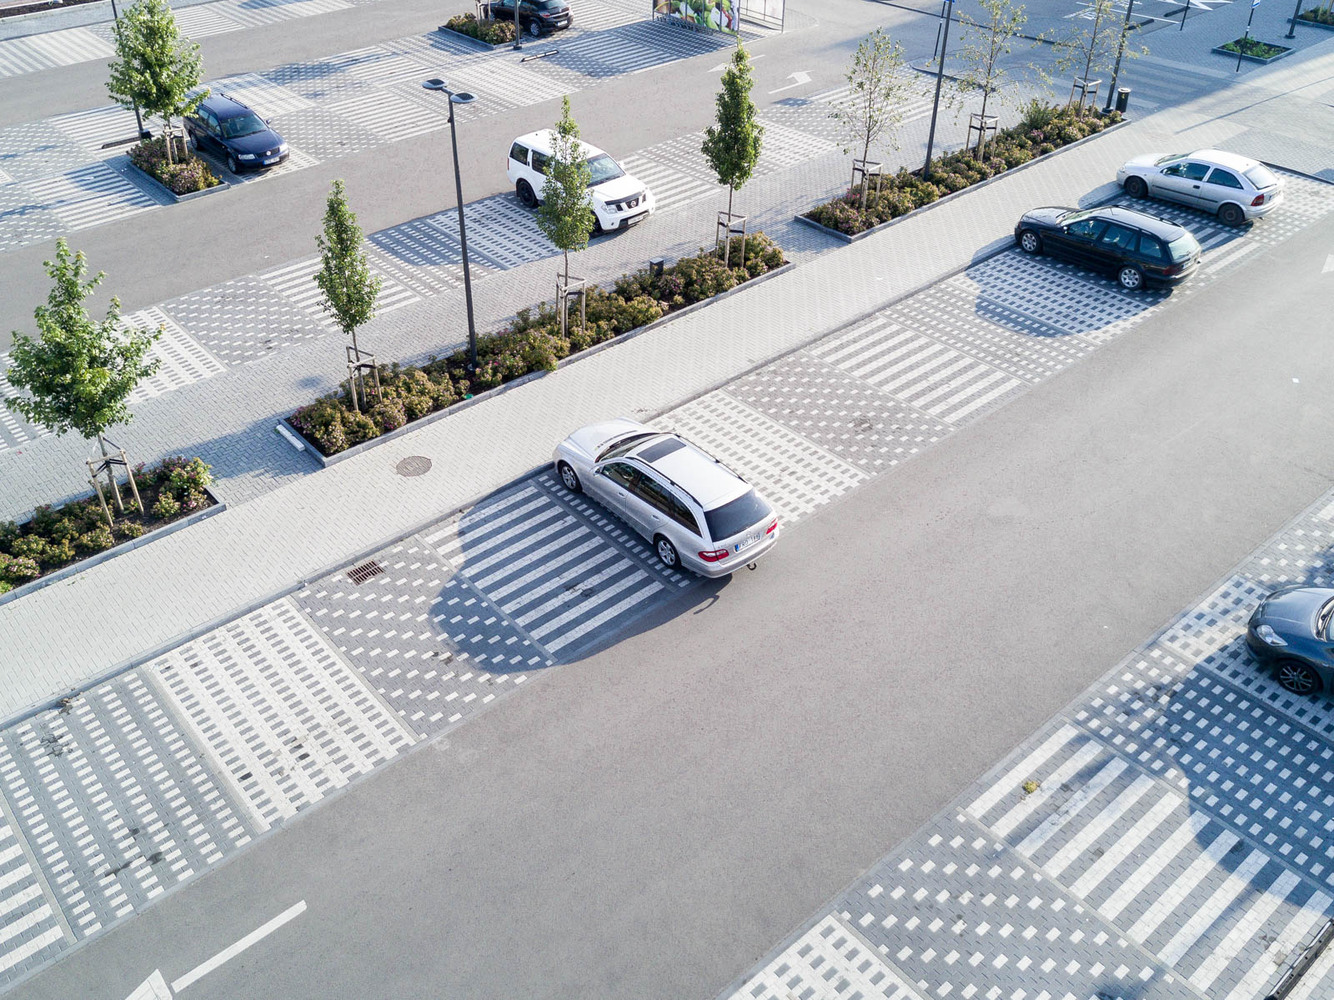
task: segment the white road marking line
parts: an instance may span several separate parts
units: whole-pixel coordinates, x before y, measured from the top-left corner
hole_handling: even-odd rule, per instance
[[[215,970],[305,911],[307,907],[306,902],[302,900],[249,934],[171,983],[172,992],[180,992],[204,976]]]
[[[1152,904],[1130,929],[1127,935],[1138,942],[1144,942],[1218,864],[1221,860],[1241,839],[1231,831],[1223,831],[1209,845],[1165,891],[1160,891]]]
[[[1210,821],[1210,817],[1202,813],[1193,813],[1189,819],[1170,835],[1141,866],[1137,868],[1099,910],[1108,920],[1114,920],[1131,900],[1146,888],[1149,884],[1184,847],[1186,843],[1195,838]]]
[[[1219,945],[1205,960],[1190,977],[1190,982],[1202,991],[1207,991],[1217,977],[1242,951],[1278,907],[1302,881],[1290,871],[1283,871],[1261,895],[1260,899],[1247,911]]]
[[[1080,747],[1074,755],[1044,779],[1038,790],[1026,796],[1003,816],[990,825],[999,837],[1006,837],[1043,804],[1067,781],[1095,759],[1103,749],[1101,743],[1089,742]]]
[[[1016,851],[1029,858],[1058,832],[1090,802],[1127,769],[1128,764],[1120,758],[1115,758],[1074,794],[1054,813],[1049,816],[1018,845]]]
[[[1016,786],[1023,775],[1030,774],[1057,751],[1075,739],[1078,734],[1074,728],[1064,724],[1060,729],[1026,757],[973,803],[967,810],[976,817],[980,818],[991,809]]]
[[[126,1000],[173,1000],[160,970],[155,970]]]
[[[1285,963],[1286,956],[1303,940],[1316,924],[1326,919],[1326,911],[1333,900],[1318,890],[1297,913],[1227,997],[1226,1000],[1251,1000],[1258,995],[1262,986],[1272,978],[1277,968]]]
[[[1176,965],[1195,944],[1208,928],[1227,913],[1232,903],[1247,887],[1269,860],[1263,851],[1253,850],[1236,870],[1228,874],[1224,881],[1182,926],[1159,954],[1159,958],[1169,965]]]
[[[1154,785],[1154,780],[1142,774],[1110,804],[1105,808],[1042,867],[1050,874],[1057,877],[1081,854],[1091,846],[1115,822]]]

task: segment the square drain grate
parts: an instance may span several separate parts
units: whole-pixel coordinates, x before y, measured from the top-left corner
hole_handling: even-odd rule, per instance
[[[372,578],[385,572],[384,567],[375,560],[371,560],[350,569],[347,574],[352,583],[359,585]]]

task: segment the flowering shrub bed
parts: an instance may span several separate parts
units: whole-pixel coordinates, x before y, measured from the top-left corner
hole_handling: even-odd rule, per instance
[[[218,185],[222,182],[212,171],[206,162],[189,152],[186,141],[180,137],[175,137],[173,143],[174,163],[167,161],[165,137],[159,136],[131,147],[128,156],[134,165],[156,179],[177,195],[188,194]]]
[[[198,458],[175,457],[164,460],[159,466],[147,471],[142,463],[135,468],[135,478],[145,510],[136,509],[127,481],[122,481],[121,494],[127,507],[123,514],[115,514],[115,529],[109,528],[97,497],[72,502],[58,508],[46,505],[37,508],[32,519],[24,523],[0,522],[0,594],[36,579],[49,572],[91,556],[214,504],[204,488],[212,482],[210,467]]]
[[[515,22],[495,20],[479,22],[472,12],[451,17],[445,25],[448,29],[493,45],[513,41],[516,36]]]
[[[554,370],[562,358],[652,322],[669,313],[711,297],[784,265],[781,249],[762,233],[746,236],[744,250],[740,236],[732,238],[731,267],[725,266],[717,249],[679,260],[656,276],[646,268],[621,277],[610,289],[591,287],[585,296],[586,325],[580,328],[577,305],[572,302],[567,333],[562,337],[557,307],[545,301],[534,309],[522,309],[504,330],[478,339],[478,369],[470,376],[467,370],[468,352],[465,348],[419,367],[380,366],[381,397],[366,413],[353,410],[345,387],[298,410],[288,421],[327,457],[447,407],[464,398],[540,370]]]
[[[1034,100],[1029,106],[1022,121],[1014,127],[1000,131],[986,146],[983,159],[978,160],[971,149],[960,150],[940,157],[935,163],[929,181],[905,169],[883,179],[880,192],[870,191],[863,209],[860,188],[816,207],[805,215],[814,222],[847,235],[860,233],[929,203],[1109,127],[1122,119],[1120,113],[1080,115],[1076,109],[1050,107]]]

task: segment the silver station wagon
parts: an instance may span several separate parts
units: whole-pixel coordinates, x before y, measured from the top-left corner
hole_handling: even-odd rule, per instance
[[[1238,226],[1269,213],[1281,203],[1283,196],[1283,180],[1262,163],[1230,152],[1207,149],[1188,154],[1150,154],[1132,158],[1118,172],[1117,179],[1129,196],[1136,198],[1152,197],[1175,202],[1216,215],[1225,225]]]
[[[671,568],[683,567],[708,578],[722,577],[754,562],[774,545],[779,535],[778,517],[770,506],[747,482],[712,456],[675,434],[661,432],[626,418],[591,425],[573,433],[556,447],[552,461],[563,486],[573,492],[586,491],[652,543],[660,562]]]

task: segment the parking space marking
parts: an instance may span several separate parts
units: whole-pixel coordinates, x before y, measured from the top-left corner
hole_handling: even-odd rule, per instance
[[[227,16],[221,3],[204,3],[182,7],[173,11],[180,34],[191,39],[203,38],[240,29],[242,25],[236,20]]]
[[[229,365],[248,363],[291,344],[322,336],[328,327],[328,319],[308,307],[307,300],[289,298],[281,283],[289,280],[298,290],[306,288],[297,265],[261,275],[240,278],[169,301],[159,308],[222,362]]]
[[[305,110],[315,105],[311,100],[256,73],[247,73],[210,81],[209,86],[214,94],[222,94],[238,99],[256,111],[261,117],[272,118]]]
[[[538,228],[534,214],[520,204],[514,194],[508,193],[469,203],[464,208],[470,255],[477,254],[497,268],[506,269],[555,256],[557,252]],[[446,239],[457,239],[457,222],[446,223],[443,215],[430,220]]]
[[[79,230],[129,216],[158,206],[155,200],[108,164],[95,163],[48,178],[27,182],[26,187],[35,207],[54,213],[68,230]]]
[[[732,468],[758,490],[773,506],[787,526],[869,479],[867,473],[832,454],[793,431],[740,401],[725,390],[716,390],[668,412],[651,423],[655,428],[677,432]]]
[[[618,160],[626,171],[645,183],[654,196],[657,211],[662,211],[697,200],[717,192],[718,186],[701,177],[691,176],[638,154],[632,154]]]
[[[133,138],[137,132],[137,124],[134,111],[117,105],[110,105],[83,111],[58,116],[50,118],[48,122],[95,158],[106,158],[123,152],[124,147],[117,146],[110,150],[103,150],[104,143]]]
[[[383,89],[375,91],[329,106],[327,110],[351,121],[376,135],[384,142],[394,142],[447,128],[448,119],[443,115]],[[447,106],[442,99],[438,106],[447,112]]]
[[[420,82],[432,66],[430,61],[419,60],[382,44],[350,51],[331,57],[330,61],[339,66],[344,72],[365,83],[380,86],[406,82]]]
[[[15,830],[0,811],[0,934],[0,976],[21,972],[54,956],[66,944],[66,935],[51,902],[29,864],[22,845]],[[8,772],[1,763],[0,772]]]
[[[208,753],[259,831],[264,831],[406,749],[416,739],[364,686],[305,617],[284,598],[153,660],[145,669],[171,698],[195,741]]]
[[[0,41],[0,78],[12,76],[114,56],[114,48],[105,40],[83,26],[61,30],[24,36]]]
[[[161,334],[150,349],[149,359],[162,362],[158,372],[138,383],[129,395],[131,402],[154,397],[217,374],[224,370],[224,366],[205,349],[190,337],[168,316],[160,308],[151,308],[124,315],[122,319],[124,327],[135,329],[162,330]]]
[[[510,107],[523,107],[558,98],[573,92],[571,88],[547,77],[515,64],[506,57],[466,62],[450,71],[449,77],[451,85],[466,89],[476,94],[485,94],[488,100],[497,99]]]

